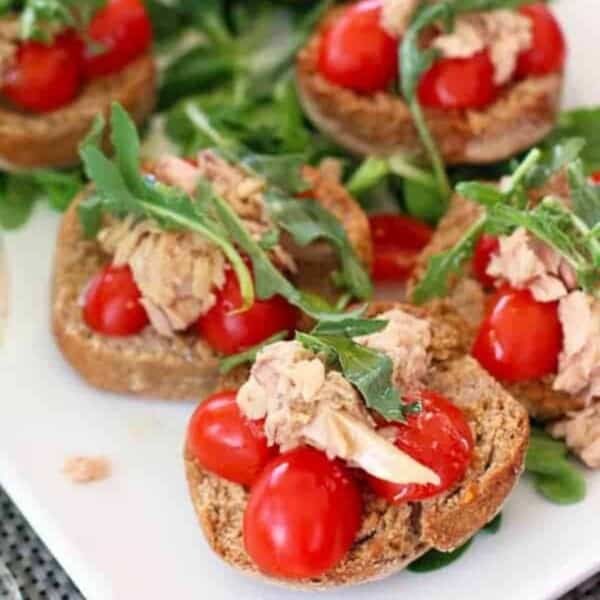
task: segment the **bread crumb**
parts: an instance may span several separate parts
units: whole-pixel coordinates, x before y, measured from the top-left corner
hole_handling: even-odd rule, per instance
[[[97,457],[74,456],[66,458],[63,468],[63,472],[72,483],[81,484],[104,480],[110,476],[111,472],[111,465],[108,459],[102,456]]]

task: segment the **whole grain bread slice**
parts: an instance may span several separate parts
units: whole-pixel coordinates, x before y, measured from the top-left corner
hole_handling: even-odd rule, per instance
[[[208,345],[192,333],[177,334],[174,338],[161,336],[148,326],[140,335],[119,338],[101,335],[94,332],[86,325],[82,317],[81,296],[92,277],[111,260],[96,241],[85,239],[77,214],[77,207],[88,192],[85,191],[77,198],[64,216],[57,239],[54,272],[52,306],[52,326],[58,345],[68,362],[94,387],[115,392],[142,395],[165,399],[196,399],[212,391],[217,382],[219,358]],[[339,219],[359,257],[366,266],[370,264],[372,255],[368,220],[358,205],[340,184],[325,177],[316,169],[306,167],[303,173],[317,200]],[[337,266],[335,256],[327,249],[311,249],[295,248],[294,257],[298,266],[297,284],[328,295],[330,275]]]
[[[376,497],[361,483],[364,505],[363,523],[354,543],[345,559],[331,571],[318,578],[293,582],[266,578],[271,582],[301,589],[321,589],[359,584],[383,578],[397,572],[432,548],[448,551],[460,546],[498,513],[522,472],[529,432],[529,420],[525,410],[465,352],[468,342],[462,319],[443,302],[423,308],[400,305],[402,309],[431,320],[433,339],[431,348],[433,361],[428,387],[445,395],[464,411],[474,433],[475,445],[474,457],[464,480],[452,490],[428,501],[396,506]],[[191,497],[202,529],[211,548],[229,564],[247,574],[263,578],[244,549],[242,526],[248,491],[204,470],[185,449],[185,468]],[[240,372],[220,382],[220,388],[236,389],[247,374]],[[376,303],[370,314],[377,314],[396,306],[390,303]]]
[[[553,127],[559,107],[564,78],[562,72],[539,77],[531,77],[505,86],[495,102],[482,110],[449,110],[425,109],[426,120],[446,162],[450,164],[473,163],[490,163],[508,158],[533,145],[548,134]],[[359,94],[331,83],[320,74],[318,67],[319,48],[324,31],[342,14],[344,6],[331,9],[299,55],[297,61],[297,76],[299,95],[306,113],[317,126],[343,147],[356,154],[386,156],[396,154],[416,155],[422,152],[422,145],[407,104],[399,96],[381,92],[371,96]]]
[[[31,114],[17,111],[11,107],[0,104],[0,169],[11,171],[49,167],[66,167],[79,163],[78,146],[88,132],[96,116],[102,114],[108,117],[112,102],[118,102],[130,113],[136,124],[141,125],[153,110],[156,97],[156,68],[152,55],[147,53],[134,61],[117,74],[97,79],[85,85],[78,97],[66,107],[44,114]]]
[[[482,213],[482,207],[462,197],[455,195],[452,200],[448,211],[439,224],[430,242],[423,250],[418,259],[417,264],[408,286],[408,296],[424,275],[429,261],[432,256],[450,249],[457,243],[466,231]],[[507,384],[507,388],[514,397],[523,403],[532,417],[542,420],[552,420],[585,407],[586,403],[583,397],[554,390],[552,386],[555,377],[551,375],[541,379]],[[486,299],[489,295],[474,276],[469,263],[460,276],[455,276],[449,283],[448,303],[465,319],[469,326],[471,338],[473,339],[484,316]],[[559,176],[549,183],[547,188],[536,190],[532,199],[542,197],[548,190],[558,193],[563,197],[567,197],[566,178]]]

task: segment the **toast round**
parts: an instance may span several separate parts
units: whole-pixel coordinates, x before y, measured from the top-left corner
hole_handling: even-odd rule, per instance
[[[426,120],[432,134],[436,140],[445,161],[449,164],[473,163],[490,163],[508,158],[533,145],[548,134],[554,125],[559,107],[564,78],[562,72],[545,76],[526,79],[506,86],[496,101],[483,110],[450,110],[424,109]],[[408,107],[400,96],[382,92],[368,97],[331,83],[318,72],[319,47],[323,33],[339,16],[344,7],[331,9],[299,55],[297,61],[297,79],[300,100],[306,112],[315,125],[344,148],[359,155],[389,156],[395,154],[422,155],[423,148]]]
[[[401,305],[404,310],[432,320],[432,347],[433,363],[428,387],[445,395],[462,408],[473,430],[476,443],[473,461],[464,480],[453,489],[428,501],[396,506],[376,497],[361,483],[364,506],[363,522],[354,544],[345,559],[332,570],[321,577],[298,581],[278,580],[262,576],[244,549],[242,525],[248,493],[243,487],[225,480],[202,469],[185,449],[185,467],[191,498],[202,529],[211,548],[226,562],[247,574],[263,578],[271,582],[299,589],[322,589],[359,584],[384,578],[402,569],[431,548],[449,551],[461,545],[497,514],[522,472],[529,433],[529,421],[526,411],[470,357],[465,355],[468,341],[462,320],[443,302],[425,308]],[[233,377],[221,380],[220,388],[236,388],[247,374],[238,372]],[[377,314],[398,305],[390,303],[375,303],[371,314]]]
[[[118,102],[127,110],[139,126],[152,112],[156,97],[156,70],[154,60],[150,53],[146,53],[116,74],[95,80],[85,85],[78,97],[65,107],[49,113],[36,115],[17,111],[0,103],[0,168],[10,171],[51,167],[66,167],[79,163],[78,146],[87,134],[96,116],[102,114],[108,117],[112,102]]]
[[[430,242],[421,253],[408,287],[409,295],[417,282],[424,276],[430,258],[434,255],[448,250],[455,245],[469,227],[481,214],[482,210],[480,206],[455,194],[452,200],[449,210],[440,222]],[[552,420],[581,409],[586,405],[584,398],[551,389],[555,376],[548,376],[541,379],[505,385],[511,394],[525,406],[532,417],[542,420]],[[454,277],[449,283],[450,293],[446,301],[467,321],[473,339],[483,318],[487,294],[474,276],[470,264],[465,266],[463,274],[459,277]],[[566,183],[562,177],[552,183],[552,187],[555,191]],[[537,196],[542,192],[538,190]]]
[[[160,336],[150,326],[138,335],[120,338],[101,335],[91,331],[82,318],[81,296],[88,282],[110,259],[95,240],[85,240],[77,213],[78,204],[88,192],[84,191],[73,203],[63,218],[57,241],[54,271],[52,307],[52,327],[59,347],[66,359],[92,386],[109,391],[149,396],[164,399],[196,399],[210,393],[217,383],[219,358],[206,343],[193,334],[179,334],[171,338]],[[366,216],[341,185],[325,177],[316,169],[306,167],[303,173],[318,200],[341,221],[360,259],[368,266],[372,256],[369,225]],[[327,249],[315,252],[311,249],[293,248],[298,270],[295,282],[303,288],[329,294],[329,275],[337,266],[335,256]],[[308,261],[302,257],[308,253]]]

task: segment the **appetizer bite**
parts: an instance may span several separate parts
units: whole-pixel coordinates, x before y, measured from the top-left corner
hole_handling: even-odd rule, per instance
[[[473,3],[445,1],[430,3],[419,0],[361,0],[331,9],[297,59],[298,87],[305,110],[316,125],[347,149],[357,154],[384,156],[399,154],[418,157],[437,143],[441,157],[449,164],[493,162],[507,158],[535,144],[551,130],[555,121],[561,94],[565,56],[565,42],[559,25],[548,7],[540,2],[521,2],[519,8],[507,9],[502,1],[485,3],[487,10],[473,12]]]
[[[219,358],[246,352],[275,335],[280,339],[296,329],[301,318],[342,318],[326,301],[305,291],[338,290],[337,295],[366,299],[372,294],[368,273],[371,251],[368,221],[360,208],[340,185],[290,157],[285,163],[238,148],[228,151],[204,150],[191,160],[166,155],[150,164],[139,166],[139,141],[134,123],[119,105],[114,105],[111,122],[111,141],[116,153],[112,162],[99,149],[103,128],[96,126],[81,148],[82,161],[93,184],[66,212],[57,242],[52,312],[55,337],[66,358],[91,384],[102,389],[177,399],[196,398],[212,389],[219,373]],[[305,274],[319,271],[320,280],[305,282]]]
[[[78,147],[98,114],[108,114],[112,102],[119,102],[131,115],[137,124],[141,124],[153,109],[155,98],[155,64],[151,53],[152,33],[151,24],[142,0],[124,0],[86,1],[60,4],[60,10],[51,11],[42,3],[26,3],[25,8],[18,9],[24,4],[10,1],[1,5],[7,9],[0,17],[0,167],[8,171],[45,167],[65,167],[79,162]]]
[[[297,588],[324,588],[362,583],[386,577],[400,570],[432,548],[446,552],[460,546],[496,516],[522,472],[529,431],[527,412],[467,354],[469,341],[462,320],[443,303],[427,308],[380,302],[370,307],[368,319],[355,314],[338,323],[321,322],[309,333],[297,332],[295,340],[267,344],[258,354],[251,370],[242,369],[221,381],[220,390],[200,404],[189,423],[185,452],[185,464],[191,497],[202,528],[213,551],[237,569]]]
[[[472,355],[519,400],[523,403],[534,418],[544,421],[556,421],[548,429],[554,435],[565,438],[568,446],[590,467],[600,467],[600,426],[598,374],[600,370],[598,293],[600,281],[600,257],[597,234],[600,211],[600,187],[585,174],[582,160],[575,158],[582,146],[582,140],[572,139],[544,152],[533,150],[511,176],[494,185],[475,182],[459,184],[451,207],[418,263],[411,297],[420,304],[438,296],[446,296],[459,312],[469,320],[473,331]]]

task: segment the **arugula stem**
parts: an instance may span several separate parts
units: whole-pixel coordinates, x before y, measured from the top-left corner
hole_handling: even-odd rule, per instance
[[[388,161],[391,172],[404,178],[407,179],[418,182],[429,188],[434,190],[438,189],[436,179],[428,172],[419,168],[407,161],[403,155],[397,154],[390,157]]]
[[[193,102],[189,101],[185,105],[184,111],[186,115],[194,125],[210,138],[211,141],[219,148],[227,148],[227,140],[213,127],[205,116],[197,107]]]
[[[421,106],[417,99],[413,98],[409,104],[411,113],[413,114],[413,120],[429,156],[433,169],[439,192],[441,197],[447,200],[450,196],[452,191],[448,176],[446,172],[444,163],[438,148],[427,126]]]
[[[515,190],[517,186],[523,179],[531,169],[536,164],[540,161],[542,154],[538,148],[535,148],[530,151],[511,176],[508,188],[505,192],[507,194],[512,194]]]
[[[255,300],[254,284],[249,270],[242,258],[233,246],[220,237],[216,235],[209,229],[174,212],[141,200],[140,202],[148,213],[156,216],[161,217],[178,224],[183,228],[189,230],[194,231],[205,237],[221,249],[231,264],[235,272],[239,282],[243,305],[234,312],[241,312],[251,307]]]

